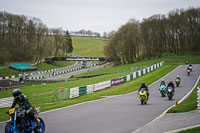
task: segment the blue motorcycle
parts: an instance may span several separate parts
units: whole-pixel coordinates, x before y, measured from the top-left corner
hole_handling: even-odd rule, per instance
[[[8,122],[7,123],[5,127],[5,133],[31,133],[33,131],[36,133],[44,133],[45,131],[45,124],[43,120],[39,117],[40,122],[36,123],[35,121],[31,120],[29,116],[27,115],[26,114],[26,110],[22,107],[19,107],[10,109],[9,110],[7,113],[10,115],[10,121]],[[40,108],[36,108],[36,111],[35,111],[37,115],[40,113]]]

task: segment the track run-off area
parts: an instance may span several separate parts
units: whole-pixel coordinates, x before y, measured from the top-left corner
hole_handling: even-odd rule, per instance
[[[45,112],[39,115],[44,119],[46,126],[46,132],[49,133],[111,133],[130,133],[142,127],[156,118],[162,114],[165,110],[174,105],[175,99],[181,100],[194,86],[200,74],[200,64],[195,64],[197,65],[193,65],[193,70],[189,77],[186,72],[187,66],[185,65],[181,65],[171,72],[164,77],[166,84],[170,81],[174,82],[177,75],[180,75],[181,79],[180,87],[176,87],[175,92],[173,99],[170,102],[167,97],[162,98],[159,91],[160,80],[157,81],[149,85],[149,90],[150,96],[147,105],[141,105],[138,96],[137,91],[130,93],[121,95],[111,96],[101,99],[70,106]],[[0,124],[0,133],[4,133],[5,121]]]

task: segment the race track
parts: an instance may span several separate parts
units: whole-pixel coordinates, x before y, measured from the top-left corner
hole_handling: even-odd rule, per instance
[[[174,71],[165,77],[165,81],[168,82],[172,80],[174,81],[177,75],[180,75],[181,79],[181,83],[180,87],[176,88],[175,95],[170,102],[167,97],[162,98],[158,89],[161,81],[155,82],[149,87],[150,91],[150,97],[147,105],[141,105],[138,97],[137,92],[116,96],[112,96],[99,100],[84,103],[60,109],[43,113],[40,115],[44,120],[46,124],[46,132],[49,133],[130,133],[150,122],[164,112],[168,108],[174,104],[174,99],[176,98],[179,100],[187,94],[195,84],[200,74],[200,65],[193,65],[193,72],[191,72],[191,76],[187,76],[186,70],[187,66],[184,65],[180,66]],[[0,123],[0,133],[4,132],[5,123]]]

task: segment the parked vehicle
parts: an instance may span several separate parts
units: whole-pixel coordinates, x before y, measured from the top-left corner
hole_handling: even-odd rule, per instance
[[[20,107],[8,109],[10,110],[6,112],[6,113],[10,115],[10,121],[8,122],[7,123],[5,127],[5,133],[31,133],[33,130],[36,133],[44,133],[45,131],[45,124],[42,118],[39,117],[39,119],[40,121],[36,123],[35,121],[31,120],[30,116],[28,115],[26,115],[26,110],[22,107],[24,106],[20,106]],[[36,108],[35,114],[36,112],[37,114],[37,116],[40,112],[40,108]]]
[[[147,90],[146,92],[145,88],[142,88],[139,92],[139,98],[141,102],[141,105],[146,104],[148,99],[147,98]]]

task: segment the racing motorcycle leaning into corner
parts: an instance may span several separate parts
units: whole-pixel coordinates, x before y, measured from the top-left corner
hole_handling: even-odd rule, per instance
[[[13,103],[11,107],[6,113],[10,115],[10,121],[8,121],[5,127],[5,132],[8,133],[30,133],[33,131],[36,133],[44,133],[45,131],[45,124],[42,118],[38,117],[38,115],[40,112],[40,108],[36,108],[36,110],[29,102],[27,97],[23,94],[22,93],[20,89],[16,89],[14,90],[13,91],[13,96],[14,98]],[[20,107],[15,107],[16,104],[20,105],[18,106]]]
[[[146,104],[147,104],[148,99],[149,95],[148,88],[147,86],[143,81],[138,91],[139,98],[141,102],[141,105]]]
[[[178,75],[176,79],[175,78],[176,87],[179,87],[181,80],[180,76]]]
[[[31,133],[33,130],[36,133],[44,133],[45,131],[45,124],[42,118],[39,117],[40,122],[38,123],[34,121],[27,115],[26,116],[26,111],[23,106],[18,107],[9,109],[6,113],[10,115],[10,121],[8,121],[5,127],[5,133]],[[36,108],[36,112],[34,112],[38,115],[40,112],[40,108]]]
[[[167,91],[168,99],[171,100],[172,100],[172,98],[174,95],[175,91],[175,87],[172,81],[170,81],[167,86]]]

